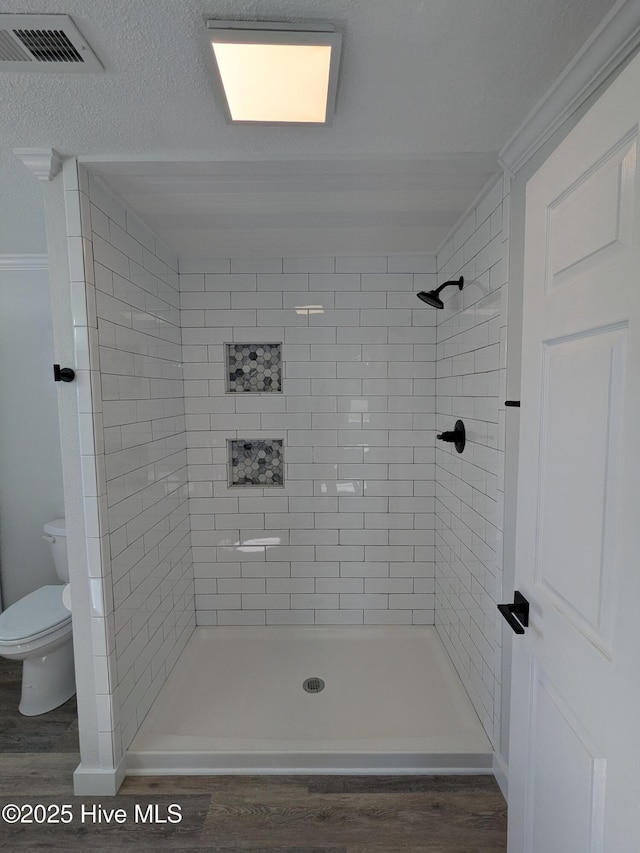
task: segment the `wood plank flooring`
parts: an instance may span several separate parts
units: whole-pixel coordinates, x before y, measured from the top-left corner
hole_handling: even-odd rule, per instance
[[[69,825],[7,824],[0,819],[0,849],[9,853],[29,853],[42,850],[79,851],[90,847],[92,853],[108,853],[135,848],[139,851],[171,851],[189,853],[506,853],[506,804],[492,776],[371,777],[365,776],[208,776],[128,777],[115,798],[73,798],[71,776],[79,760],[74,701],[43,717],[27,719],[18,714],[20,664],[0,659],[0,804],[72,804],[74,819]],[[135,821],[135,806],[154,805],[166,821],[168,805],[176,803],[182,808],[182,823],[143,824]],[[94,804],[104,809],[125,808],[127,823],[119,825],[81,819],[81,808],[89,809]]]

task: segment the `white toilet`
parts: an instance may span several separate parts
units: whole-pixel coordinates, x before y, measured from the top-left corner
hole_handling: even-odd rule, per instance
[[[44,537],[50,544],[57,574],[63,584],[44,586],[27,595],[0,613],[0,657],[23,661],[22,692],[19,710],[23,715],[34,716],[48,712],[70,699],[76,691],[73,655],[71,613],[63,603],[62,592],[69,580],[67,554],[65,518],[44,525]]]

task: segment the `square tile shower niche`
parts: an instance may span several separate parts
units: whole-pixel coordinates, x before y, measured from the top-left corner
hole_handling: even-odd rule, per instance
[[[232,393],[252,392],[257,393],[282,392],[282,366],[281,343],[257,343],[255,344],[226,344],[227,384],[227,392]]]
[[[229,486],[254,486],[263,487],[284,485],[284,464],[283,439],[232,439],[228,441],[229,459]]]

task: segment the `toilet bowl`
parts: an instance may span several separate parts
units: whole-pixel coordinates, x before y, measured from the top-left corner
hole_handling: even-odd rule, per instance
[[[75,692],[71,613],[63,603],[62,593],[68,580],[68,570],[66,550],[66,532],[64,519],[59,519],[44,526],[45,538],[51,547],[58,576],[64,584],[43,586],[19,600],[0,614],[0,657],[23,661],[22,692],[19,710],[23,715],[33,716],[45,713],[61,705],[73,696]]]

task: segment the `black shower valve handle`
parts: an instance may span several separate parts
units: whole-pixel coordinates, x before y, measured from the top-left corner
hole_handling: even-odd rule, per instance
[[[437,439],[447,442],[454,443],[457,452],[462,453],[464,449],[466,441],[466,434],[464,424],[461,420],[457,420],[453,431],[446,431],[437,435]]]

